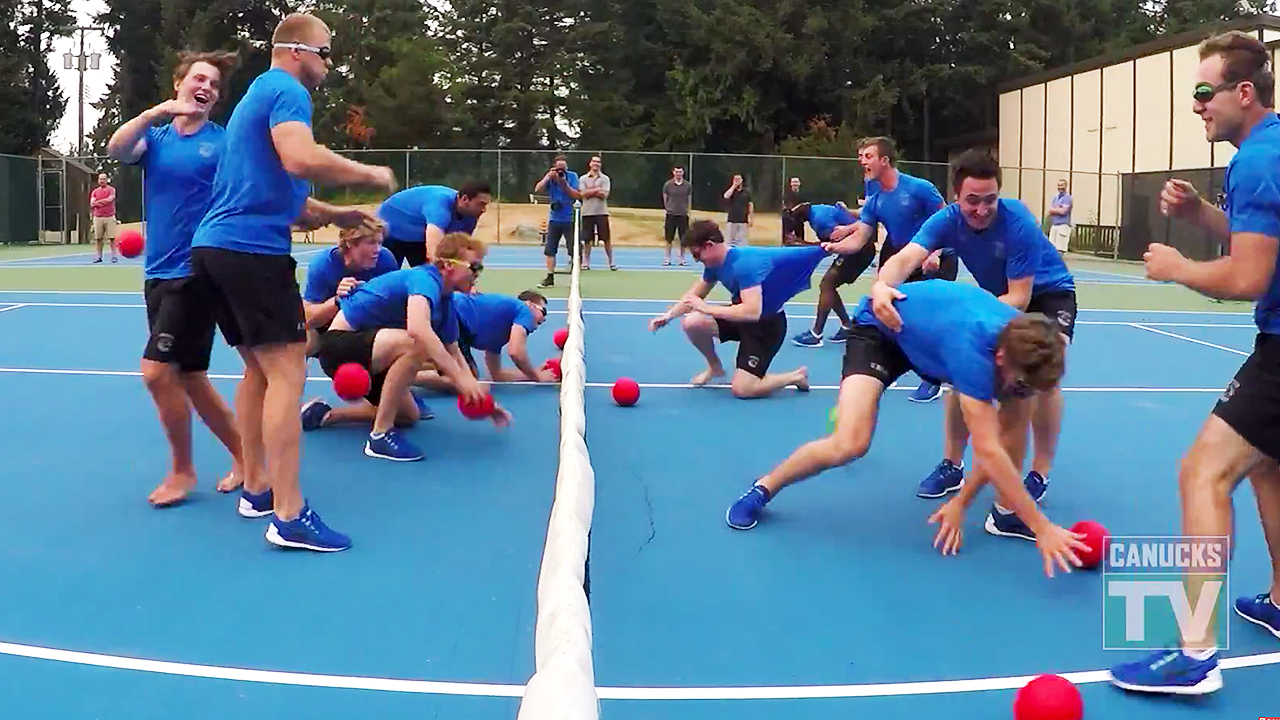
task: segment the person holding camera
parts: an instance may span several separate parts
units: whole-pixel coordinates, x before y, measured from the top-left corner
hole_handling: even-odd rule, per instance
[[[546,192],[550,198],[550,205],[544,249],[546,260],[547,276],[538,287],[545,288],[554,287],[554,273],[557,254],[562,237],[568,245],[572,240],[574,215],[573,208],[574,201],[583,198],[580,189],[579,176],[567,168],[567,158],[563,155],[557,155],[551,168],[535,187],[535,193]],[[573,248],[568,247],[571,264]]]

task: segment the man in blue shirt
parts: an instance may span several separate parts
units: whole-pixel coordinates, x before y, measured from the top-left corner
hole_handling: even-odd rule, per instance
[[[459,322],[460,348],[472,371],[478,375],[478,370],[471,355],[471,349],[483,350],[490,379],[496,382],[511,382],[526,381],[551,383],[557,380],[555,373],[546,367],[538,369],[530,361],[527,349],[527,338],[547,319],[546,297],[532,290],[525,290],[515,297],[498,294],[472,293],[455,293],[453,301],[456,308]],[[514,365],[514,370],[502,367],[502,352],[505,348]]]
[[[232,411],[207,379],[215,331],[215,318],[191,277],[191,239],[209,204],[211,187],[223,149],[224,129],[208,118],[239,58],[233,52],[181,53],[173,78],[175,97],[145,111],[118,128],[108,143],[108,152],[114,160],[143,168],[147,242],[144,263],[144,294],[150,330],[141,365],[143,378],[156,406],[172,455],[172,468],[148,499],[159,508],[183,501],[197,485],[192,449],[191,410],[192,406],[232,456],[232,472],[217,484],[218,491],[228,493],[240,488],[245,476],[240,436]]]
[[[834,309],[842,327],[831,340],[838,342],[843,342],[850,319],[837,289],[842,285],[851,284],[875,261],[876,250],[874,242],[866,242],[859,250],[850,254],[836,256],[832,264],[824,274],[820,282],[819,297],[813,329],[804,331],[792,338],[793,343],[802,347],[820,347],[822,343],[822,332],[828,313]],[[804,223],[808,223],[821,243],[831,242],[831,234],[836,227],[851,226],[857,222],[858,215],[843,205],[833,205],[801,203],[786,213],[787,221],[792,229],[788,236],[786,245],[803,245]]]
[[[547,192],[550,198],[550,204],[544,248],[547,273],[546,277],[539,287],[545,288],[554,286],[554,273],[557,255],[561,239],[563,239],[570,254],[570,263],[574,249],[569,246],[573,238],[574,202],[581,199],[580,182],[578,174],[568,169],[566,156],[557,155],[551,168],[537,184],[533,190],[537,193]]]
[[[316,227],[331,223],[350,228],[374,220],[359,209],[337,207],[308,199],[309,182],[371,186],[393,191],[397,183],[391,168],[367,166],[342,157],[315,143],[311,127],[312,105],[310,91],[320,86],[330,67],[330,29],[313,15],[293,14],[283,20],[272,35],[272,66],[251,83],[227,123],[226,146],[213,183],[211,204],[192,240],[192,270],[212,309],[224,338],[245,360],[245,375],[237,390],[237,415],[248,470],[238,509],[246,517],[272,516],[265,538],[277,546],[329,552],[350,548],[350,538],[329,528],[305,501],[298,478],[301,427],[297,412],[306,379],[305,317],[291,250],[292,226]]]
[[[731,380],[731,391],[738,398],[763,398],[784,387],[793,386],[802,392],[809,389],[807,367],[780,374],[768,374],[769,367],[784,342],[787,326],[784,305],[796,295],[809,287],[814,270],[827,253],[820,245],[797,247],[728,247],[718,225],[713,221],[701,220],[693,223],[681,243],[704,268],[704,274],[677,303],[649,323],[649,330],[656,331],[676,317],[685,315],[682,324],[688,339],[707,361],[708,368],[692,379],[692,385],[701,386],[725,373],[715,346],[715,341],[739,343],[735,372]],[[710,305],[704,300],[718,282],[731,293],[732,305]]]
[[[1280,331],[1280,278],[1277,274],[1277,250],[1280,245],[1280,122],[1274,110],[1274,81],[1268,48],[1253,35],[1234,31],[1205,40],[1199,50],[1192,109],[1204,122],[1208,142],[1229,142],[1238,149],[1226,169],[1225,212],[1201,197],[1191,184],[1178,178],[1166,182],[1159,204],[1164,215],[1195,224],[1231,249],[1229,254],[1209,262],[1189,261],[1173,247],[1153,242],[1145,255],[1147,274],[1153,280],[1175,282],[1214,299],[1256,300],[1255,321],[1258,331],[1254,349],[1223,393],[1181,464],[1179,476],[1183,535],[1191,537],[1230,537],[1235,542],[1232,494],[1246,476],[1251,482],[1271,560],[1272,574],[1267,592],[1235,600],[1234,609],[1239,616],[1280,638]],[[1111,668],[1111,683],[1126,690],[1176,694],[1207,694],[1223,687],[1217,652],[1216,614],[1211,613],[1202,638],[1182,637],[1182,646]],[[1207,578],[1190,569],[1185,579],[1187,598],[1200,598]]]
[[[856,223],[843,224],[832,230],[830,240],[841,242],[841,255],[859,259],[867,246],[874,247],[880,225],[884,225],[888,235],[881,246],[879,264],[880,268],[909,242],[924,222],[945,203],[937,188],[929,181],[901,172],[895,167],[896,150],[889,137],[866,138],[859,143],[859,161],[864,170],[864,180],[868,188],[867,200],[859,211]],[[853,283],[861,271],[852,273],[861,263],[837,258],[822,281],[827,294],[820,296],[816,319],[812,330],[792,338],[798,346],[820,347],[828,308],[837,308],[838,317],[845,318],[843,304],[836,289],[840,285]],[[921,271],[912,274],[908,282],[937,276],[954,281],[958,271],[958,262],[953,255],[940,251],[929,257]],[[941,387],[923,381],[909,399],[918,402],[930,402],[940,396]],[[843,325],[831,339],[842,343],[848,332]]]
[[[882,267],[871,293],[873,308],[882,319],[893,318],[895,290],[930,254],[946,248],[955,252],[982,288],[1016,309],[1042,314],[1056,322],[1068,343],[1073,336],[1077,308],[1074,281],[1061,257],[1045,237],[1039,222],[1021,201],[1000,198],[999,165],[989,154],[977,150],[962,154],[955,164],[952,184],[959,200],[934,214],[920,229],[911,242]],[[1054,387],[1035,399],[1032,420],[1035,450],[1032,467],[1024,479],[1027,489],[1038,502],[1044,496],[1057,445],[1063,411],[1062,389]],[[961,420],[957,397],[946,400],[947,432],[944,458],[921,484],[917,494],[923,498],[938,498],[963,486],[963,457],[968,438]],[[1035,540],[1029,529],[1012,517],[997,518],[997,534]],[[1015,460],[1020,466],[1025,452],[1015,453]]]
[[[981,477],[929,519],[940,526],[934,543],[947,555],[959,550],[964,513],[980,485],[990,480],[998,495],[991,515],[1015,514],[1036,531],[1046,573],[1052,577],[1054,563],[1067,571],[1081,564],[1075,552],[1087,549],[1080,537],[1050,522],[1019,482],[1018,469],[1001,441],[1003,431],[1026,424],[1026,396],[1056,385],[1064,370],[1064,343],[1054,324],[1037,315],[1021,313],[974,286],[933,278],[908,285],[896,302],[903,321],[897,329],[878,320],[867,297],[856,308],[845,351],[834,429],[827,437],[805,444],[773,470],[762,477],[729,509],[725,520],[733,529],[748,530],[755,526],[765,507],[784,487],[863,457],[871,445],[880,399],[886,388],[909,370],[937,382],[951,383],[960,397],[964,416],[972,429]]]
[[[466,183],[458,190],[439,185],[419,186],[403,190],[391,196],[380,205],[377,215],[387,224],[388,230],[385,245],[394,256],[398,267],[406,260],[411,268],[428,262],[431,251],[447,233],[458,232],[474,234],[477,223],[491,201],[491,189],[486,181],[473,180]]]
[[[403,462],[422,460],[426,455],[398,430],[396,425],[413,425],[420,415],[410,388],[429,362],[439,374],[449,379],[461,397],[478,403],[485,392],[469,370],[459,348],[458,318],[453,300],[455,291],[469,291],[483,268],[484,243],[464,233],[450,233],[437,246],[433,263],[388,273],[363,284],[339,301],[339,310],[327,331],[321,337],[318,359],[324,372],[332,378],[341,366],[354,362],[368,370],[372,383],[365,400],[376,409],[363,453],[371,457]],[[318,399],[303,407],[302,422],[307,429],[369,418],[334,415],[337,411]],[[511,417],[496,405],[492,418],[500,427]]]

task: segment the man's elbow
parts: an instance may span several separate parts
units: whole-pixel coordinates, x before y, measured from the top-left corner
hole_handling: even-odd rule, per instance
[[[305,178],[309,176],[313,167],[309,153],[302,151],[288,151],[280,154],[281,163],[286,172],[295,177]]]

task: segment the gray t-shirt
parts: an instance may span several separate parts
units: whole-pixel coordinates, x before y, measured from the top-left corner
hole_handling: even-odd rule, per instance
[[[686,180],[678,185],[674,180],[668,180],[663,187],[664,200],[666,213],[670,215],[685,216],[689,214],[691,191],[691,184]]]
[[[581,216],[597,216],[608,215],[607,199],[603,197],[592,197],[582,200]],[[608,193],[611,189],[610,178],[603,173],[593,178],[589,173],[580,176],[580,190],[601,189]]]

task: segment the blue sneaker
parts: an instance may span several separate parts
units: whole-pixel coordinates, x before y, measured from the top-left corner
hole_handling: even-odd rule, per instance
[[[930,499],[943,497],[949,493],[958,491],[964,485],[963,462],[959,466],[944,458],[926,479],[921,482],[917,493],[917,497]]]
[[[430,420],[435,417],[433,412],[422,397],[414,394],[414,401],[419,413],[419,420],[424,421]]]
[[[272,514],[274,510],[274,498],[271,488],[262,494],[254,495],[242,487],[241,494],[238,504],[238,511],[241,516],[248,518],[257,518]]]
[[[367,456],[401,462],[410,462],[422,460],[425,456],[420,449],[415,446],[397,430],[392,429],[377,437],[371,432],[364,451]]]
[[[757,524],[758,516],[770,499],[766,490],[758,485],[754,485],[751,489],[732,505],[726,516],[726,522],[731,528],[739,530],[749,530]]]
[[[1039,503],[1047,493],[1048,484],[1049,484],[1048,478],[1046,478],[1036,471],[1031,470],[1024,479],[1024,487],[1034,500]]]
[[[918,387],[908,398],[910,401],[918,403],[927,403],[937,400],[942,394],[942,387],[926,381],[922,381]]]
[[[832,342],[839,343],[844,343],[847,341],[849,334],[849,328],[842,326],[829,338]]]
[[[349,549],[352,545],[350,538],[329,528],[316,513],[311,510],[308,505],[304,505],[301,513],[294,520],[286,522],[274,517],[266,532],[266,539],[271,543],[280,547],[306,549],[321,552],[335,552]]]
[[[1271,598],[1269,593],[1264,593],[1251,598],[1243,597],[1236,600],[1234,607],[1237,614],[1246,620],[1262,627],[1280,639],[1280,609]]]
[[[985,521],[985,529],[988,533],[999,536],[1025,539],[1034,542],[1036,538],[1034,532],[1013,512],[1004,513],[994,506]]]
[[[802,347],[808,347],[813,348],[820,347],[824,344],[821,336],[815,334],[810,330],[806,330],[792,337],[792,342],[796,345]]]
[[[1110,670],[1111,683],[1123,689],[1142,692],[1183,695],[1199,695],[1211,693],[1221,688],[1223,683],[1216,653],[1207,660],[1196,660],[1179,649],[1159,651],[1139,661],[1117,665]]]
[[[301,417],[302,427],[304,431],[312,431],[321,428],[332,408],[321,399],[317,398],[306,403],[301,410]]]

